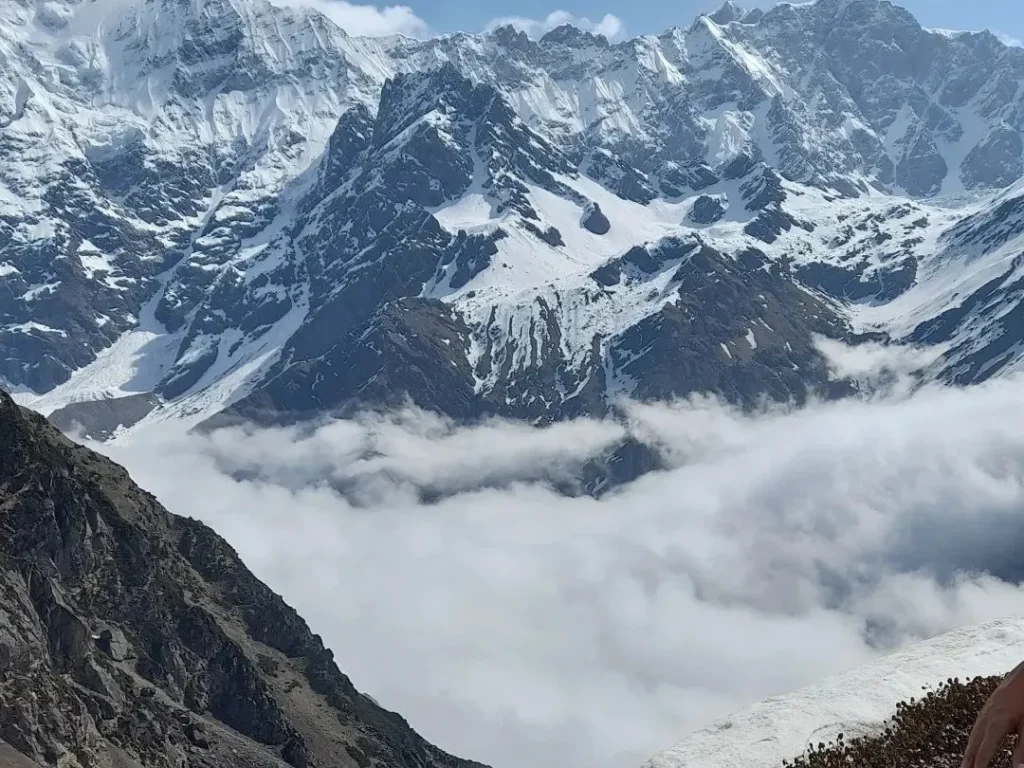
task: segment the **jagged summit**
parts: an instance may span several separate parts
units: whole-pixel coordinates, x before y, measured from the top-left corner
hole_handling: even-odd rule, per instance
[[[608,47],[610,42],[604,35],[587,32],[574,25],[566,23],[559,26],[545,33],[540,40],[541,43],[566,45],[576,47],[585,47],[589,46]]]
[[[277,9],[261,0],[218,0],[208,3],[123,2],[114,16],[96,21],[80,5],[66,4],[69,36],[37,24],[58,24],[17,3],[24,24],[0,25],[0,124],[0,378],[24,391],[19,397],[63,418],[201,418],[257,400],[282,410],[326,408],[384,390],[366,383],[379,376],[429,408],[442,408],[438,390],[421,384],[431,364],[414,345],[383,344],[398,360],[355,347],[384,332],[435,333],[454,398],[441,398],[464,417],[493,412],[531,419],[604,412],[620,397],[712,391],[739,400],[801,398],[826,384],[805,322],[780,332],[748,294],[761,278],[736,274],[736,294],[687,296],[686,260],[647,260],[610,286],[594,280],[637,249],[658,254],[694,235],[741,270],[764,263],[783,302],[824,298],[821,321],[842,339],[862,327],[896,338],[958,339],[957,350],[926,375],[948,377],[956,360],[971,356],[968,380],[1014,367],[1014,346],[967,355],[974,322],[914,296],[935,274],[957,286],[943,301],[977,288],[952,245],[937,268],[936,245],[959,220],[1001,204],[984,200],[1024,174],[1024,50],[1007,48],[989,35],[943,35],[922,29],[908,12],[881,0],[780,5],[762,15],[729,3],[690,27],[616,43],[566,25],[532,41],[509,25],[481,35],[457,34],[429,40],[350,38],[314,12]],[[667,371],[654,358],[663,336],[702,362]],[[1000,305],[979,322],[1005,326],[1018,293],[1010,275]],[[708,328],[694,318],[726,304],[744,321]],[[402,382],[403,354],[415,355],[420,370]],[[322,389],[313,399],[293,394],[308,380]],[[1007,250],[1020,232],[1005,222]],[[340,363],[365,367],[342,376]]]
[[[506,47],[516,49],[529,50],[532,42],[527,34],[513,25],[505,24],[494,28],[491,33],[500,44]]]
[[[743,20],[747,14],[747,11],[739,6],[731,0],[727,0],[717,11],[708,15],[710,19],[719,25],[723,25]]]

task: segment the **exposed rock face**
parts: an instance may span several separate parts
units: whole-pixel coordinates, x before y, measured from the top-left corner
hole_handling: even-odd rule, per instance
[[[852,390],[831,380],[825,360],[814,345],[814,335],[850,339],[848,324],[834,309],[799,286],[784,267],[752,248],[731,258],[695,237],[662,240],[656,246],[638,247],[596,269],[584,284],[533,303],[528,337],[506,341],[507,319],[493,312],[482,327],[471,328],[461,315],[443,302],[417,298],[394,301],[315,356],[305,353],[267,385],[226,410],[229,418],[245,417],[258,422],[276,422],[281,412],[304,415],[343,412],[359,404],[388,405],[405,396],[424,409],[436,409],[463,420],[489,415],[536,421],[609,414],[616,404],[615,395],[628,394],[642,400],[668,399],[715,391],[730,402],[750,407],[765,398],[802,403],[811,393],[830,398]],[[559,354],[564,316],[583,311],[612,316],[622,294],[648,296],[655,308],[648,316],[621,330],[598,337],[571,368]],[[468,357],[475,338],[482,339],[479,359],[471,366]],[[556,391],[574,393],[561,400],[547,395]]]
[[[708,17],[718,25],[723,25],[742,20],[746,14],[746,11],[739,7],[734,3],[729,0],[717,11]]]
[[[581,221],[581,225],[586,229],[594,234],[601,235],[607,234],[610,230],[611,225],[608,219],[601,210],[600,206],[596,202],[585,207]]]
[[[473,389],[473,376],[467,360],[469,330],[459,316],[441,302],[418,299],[405,299],[386,305],[348,338],[340,338],[327,353],[335,363],[325,369],[314,362],[294,366],[264,389],[244,400],[229,411],[230,416],[241,416],[257,422],[273,422],[284,412],[311,417],[325,412],[344,413],[348,408],[363,405],[399,405],[407,396],[423,408],[436,408],[456,418],[469,419],[480,413],[480,405]],[[210,425],[215,426],[220,420],[215,418]]]
[[[203,524],[168,513],[117,465],[65,439],[39,415],[22,409],[0,391],[0,589],[0,765],[22,768],[57,765],[72,768],[292,768],[320,767],[482,768],[446,754],[422,740],[400,716],[384,710],[356,690],[335,664],[331,653],[295,612],[248,571],[228,544]]]
[[[610,352],[616,369],[641,381],[634,393],[646,400],[665,400],[708,391],[720,392],[728,401],[750,406],[764,396],[777,401],[804,402],[811,392],[830,397],[849,393],[848,384],[831,381],[827,365],[811,343],[814,333],[840,338],[846,334],[845,323],[824,304],[793,284],[780,266],[771,264],[761,251],[749,249],[733,260],[709,247],[667,242],[651,255],[663,264],[679,260],[674,301],[615,340]],[[621,283],[630,280],[624,272]]]
[[[145,393],[126,397],[86,401],[70,404],[51,413],[48,418],[53,424],[65,432],[80,429],[86,437],[102,440],[109,437],[122,427],[129,428],[145,417],[159,402],[159,398],[151,394]]]
[[[132,395],[152,396],[176,412],[215,411],[250,397],[276,406],[282,419],[319,407],[304,391],[283,398],[290,381],[331,381],[331,405],[380,390],[357,383],[380,379],[377,355],[345,347],[411,302],[443,302],[458,316],[459,353],[440,356],[459,377],[449,398],[436,386],[406,393],[432,410],[462,416],[472,387],[476,414],[498,410],[535,419],[604,412],[610,399],[664,390],[668,379],[730,397],[757,389],[684,368],[669,371],[614,353],[623,340],[662,332],[694,349],[705,343],[669,320],[674,270],[601,291],[588,275],[613,272],[628,252],[699,231],[708,246],[734,261],[756,248],[794,285],[783,313],[801,316],[802,285],[838,301],[824,308],[835,317],[899,297],[939,271],[928,259],[942,249],[944,265],[972,257],[970,243],[947,234],[977,222],[977,238],[1024,234],[1018,218],[981,221],[971,207],[952,215],[928,197],[994,192],[1024,171],[1024,52],[987,34],[926,31],[909,13],[884,0],[820,0],[748,12],[732,2],[684,27],[616,42],[565,25],[534,41],[506,25],[486,34],[380,41],[351,38],[317,11],[252,0],[129,0],[117,4],[101,27],[87,26],[88,2],[0,0],[0,325],[0,382],[76,405],[57,420],[89,421],[97,436],[144,413],[148,400],[92,403]],[[1013,368],[1023,354],[1015,308],[1023,295],[1009,278],[990,312],[979,295],[970,301],[986,328],[956,310],[966,302],[950,297],[902,335],[954,343],[955,349],[934,377],[968,383]],[[762,355],[761,395],[775,396],[801,363]],[[395,360],[383,364],[390,385],[420,383]],[[453,334],[447,322],[422,324],[444,336],[410,344],[435,349]],[[133,85],[158,73],[167,74],[167,87],[140,94]],[[98,391],[79,392],[73,374],[92,363],[101,369],[80,377]],[[749,305],[757,295],[720,299]],[[732,283],[745,292],[759,280]],[[341,365],[368,365],[342,375]]]
[[[580,492],[599,499],[610,490],[629,483],[649,472],[664,469],[667,465],[663,458],[655,448],[633,437],[629,437],[605,455],[588,462],[579,473]]]
[[[696,224],[704,225],[713,223],[721,219],[725,212],[725,206],[720,198],[702,195],[695,200],[690,213],[690,220]]]

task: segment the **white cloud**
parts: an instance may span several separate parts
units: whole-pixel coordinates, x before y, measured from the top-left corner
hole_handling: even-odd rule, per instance
[[[429,25],[413,11],[411,7],[404,5],[381,6],[349,3],[344,0],[271,0],[279,5],[310,7],[324,14],[349,34],[355,36],[387,36],[400,34],[416,38],[424,38],[430,34]]]
[[[994,34],[1000,39],[1000,41],[1007,45],[1017,47],[1024,47],[1024,41],[1022,41],[1018,38],[1001,32],[996,31]]]
[[[839,378],[849,377],[870,385],[879,375],[906,376],[923,370],[941,357],[948,350],[948,345],[936,345],[920,348],[907,345],[895,345],[872,342],[850,345],[825,337],[819,337],[815,339],[817,349],[823,354],[831,369]]]
[[[623,34],[625,28],[622,20],[611,14],[607,14],[596,23],[585,17],[578,17],[564,10],[557,10],[542,19],[535,19],[524,17],[503,17],[492,20],[487,26],[487,31],[505,25],[510,25],[524,32],[532,38],[539,38],[549,31],[565,24],[569,24],[582,30],[597,34],[603,35],[609,40],[614,40]]]
[[[417,412],[370,416],[313,429],[225,430],[206,437],[184,435],[162,426],[126,445],[101,446],[174,511],[201,518],[227,537],[251,568],[296,607],[325,639],[355,683],[447,750],[503,768],[579,765],[607,768],[635,765],[691,730],[748,702],[819,679],[881,652],[955,627],[1024,611],[1019,542],[1024,539],[1024,431],[1024,382],[1006,380],[969,390],[925,390],[884,401],[819,404],[802,410],[749,416],[707,400],[628,409],[629,431],[663,448],[672,467],[598,500],[562,497],[548,487],[623,435],[622,426],[585,421],[542,429],[492,422],[465,429]]]
[[[1013,36],[997,30],[955,30],[939,28],[932,28],[927,31],[951,38],[956,38],[960,36],[971,34],[980,34],[984,32],[989,32],[1006,45],[1017,47],[1024,47],[1024,41]]]
[[[826,360],[832,373],[838,378],[855,380],[864,391],[872,393],[877,397],[891,398],[911,393],[919,384],[921,371],[925,371],[948,351],[949,345],[945,344],[920,347],[867,342],[851,346],[835,340],[820,336],[815,339],[816,347]]]

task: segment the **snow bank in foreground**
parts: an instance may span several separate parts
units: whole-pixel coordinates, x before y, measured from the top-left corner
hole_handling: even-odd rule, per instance
[[[883,723],[895,713],[896,703],[921,696],[923,686],[933,687],[951,677],[962,678],[1003,674],[1024,660],[1024,619],[1010,619],[952,632],[793,693],[771,698],[699,731],[648,761],[645,768],[778,768],[784,760],[800,756],[810,743],[828,742],[844,732],[847,739],[879,732]]]

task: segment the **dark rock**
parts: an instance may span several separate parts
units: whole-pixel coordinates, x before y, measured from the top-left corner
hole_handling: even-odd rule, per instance
[[[938,192],[949,169],[931,134],[926,131],[922,131],[901,157],[896,166],[896,183],[913,196],[928,196]]]
[[[797,266],[795,270],[796,277],[803,283],[834,297],[855,302],[870,300],[881,302],[890,301],[908,290],[916,283],[918,263],[916,259],[909,257],[900,264],[867,272],[856,269],[848,269],[822,262]]]
[[[211,343],[207,340],[199,340],[200,349],[197,354],[186,357],[186,352],[191,352],[191,348],[196,339],[187,337],[182,343],[179,353],[179,364],[158,386],[158,392],[167,399],[173,399],[184,394],[199,382],[206,373],[215,363],[219,355],[219,344]]]
[[[526,51],[531,51],[534,45],[525,32],[522,31],[509,24],[504,24],[495,28],[491,33],[503,45],[508,48]]]
[[[720,9],[708,17],[717,24],[724,25],[745,18],[746,12],[731,0],[727,0]]]
[[[720,197],[714,197],[707,195],[702,195],[695,200],[689,215],[692,222],[702,225],[706,225],[714,223],[718,221],[724,216],[726,209],[724,202]]]
[[[131,427],[143,419],[159,404],[160,400],[156,395],[144,393],[131,396],[73,403],[53,411],[48,418],[57,427],[63,431],[68,432],[80,429],[86,437],[103,440],[113,435],[119,427]]]
[[[571,24],[565,23],[549,31],[540,40],[540,44],[553,44],[577,47],[585,47],[589,46],[608,47],[609,43],[605,35],[596,35],[585,31]]]
[[[606,455],[589,461],[580,473],[580,480],[583,491],[594,498],[600,498],[611,490],[631,482],[648,473],[665,469],[666,463],[653,447],[635,438],[630,437]]]
[[[793,217],[776,206],[760,212],[757,216],[744,227],[744,232],[749,235],[769,244],[774,243],[784,233],[792,229],[795,221]]]
[[[452,308],[438,301],[422,299],[403,299],[386,305],[363,325],[353,331],[353,339],[340,339],[324,358],[307,363],[297,362],[283,375],[260,393],[245,399],[228,411],[228,416],[241,416],[258,421],[274,420],[280,411],[311,415],[317,412],[341,412],[348,408],[370,405],[396,405],[408,398],[421,407],[442,412],[458,418],[471,418],[480,412],[481,405],[475,393],[473,373],[468,361],[471,331]]]
[[[460,231],[451,249],[453,253],[448,262],[441,267],[448,277],[448,286],[454,290],[458,290],[491,265],[493,258],[498,252],[497,243],[507,235],[500,228],[490,237],[477,235],[469,236]]]
[[[210,748],[210,742],[204,732],[206,728],[199,723],[190,722],[184,729],[185,734],[191,744],[201,749],[205,750]],[[286,761],[290,762],[285,756]]]
[[[802,403],[814,393],[830,399],[853,392],[848,383],[831,381],[827,364],[814,344],[814,334],[843,339],[849,334],[844,320],[821,301],[809,295],[771,265],[765,254],[751,250],[731,258],[707,246],[682,243],[656,255],[664,262],[684,254],[673,280],[677,299],[609,343],[609,363],[638,383],[632,396],[650,400],[667,400],[699,393],[717,393],[728,401],[751,408],[766,396],[776,401]],[[747,340],[754,335],[756,348]]]
[[[620,282],[622,273],[620,260],[611,260],[591,273],[590,277],[601,285],[608,287],[616,285]]]
[[[961,165],[960,177],[967,188],[989,188],[1006,186],[1018,180],[1024,172],[1024,139],[1019,131],[1005,125],[994,130],[984,141],[973,148]]]
[[[561,234],[558,229],[552,226],[542,229],[529,221],[524,221],[523,226],[541,240],[552,247],[559,247],[564,245],[564,241]]]
[[[738,155],[725,166],[722,170],[722,177],[725,179],[734,180],[742,178],[754,170],[757,164],[756,159],[749,153],[744,152]]]
[[[122,468],[63,437],[45,418],[20,408],[0,391],[0,506],[4,511],[5,535],[0,541],[0,656],[17,674],[0,674],[0,761],[13,766],[69,764],[134,768],[175,768],[182,765],[182,745],[187,745],[189,764],[202,768],[275,768],[337,765],[337,753],[350,746],[394,768],[481,768],[444,753],[423,740],[401,718],[360,695],[335,664],[331,654],[292,609],[246,569],[230,546],[202,523],[170,514],[150,495],[135,486]],[[288,680],[266,673],[267,659],[291,672]]]
[[[645,204],[657,198],[657,193],[651,185],[647,176],[617,155],[607,150],[594,150],[580,168],[589,176],[599,181],[607,188],[623,199]]]
[[[99,649],[113,660],[119,662],[134,657],[130,644],[122,631],[116,628],[105,628],[99,634],[96,640],[96,644]]]
[[[584,209],[581,221],[581,226],[596,235],[606,235],[610,230],[610,223],[598,204],[595,202],[590,204]]]
[[[719,178],[709,166],[703,163],[694,165],[683,166],[673,163],[669,163],[659,170],[659,185],[662,193],[668,197],[681,197],[690,191],[699,191],[718,182]]]
[[[782,178],[775,170],[762,165],[758,173],[752,173],[748,179],[741,184],[741,192],[748,211],[756,212],[782,205],[786,200],[787,196],[782,184]]]

